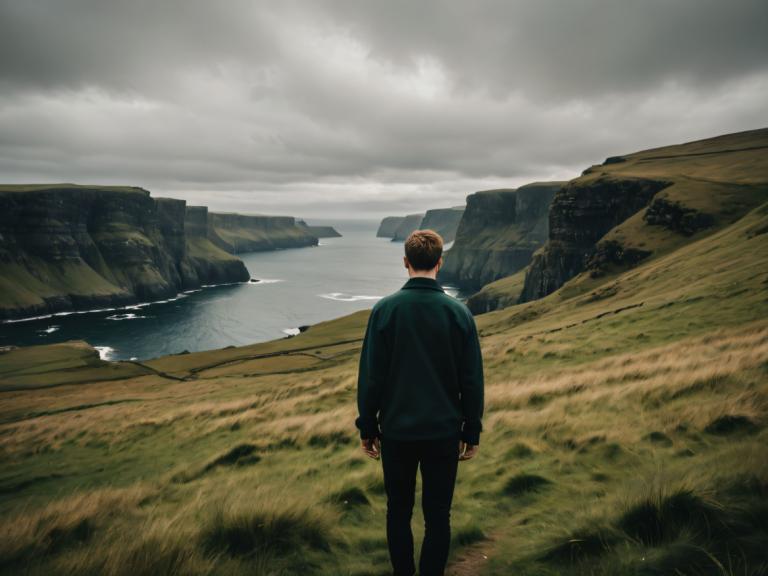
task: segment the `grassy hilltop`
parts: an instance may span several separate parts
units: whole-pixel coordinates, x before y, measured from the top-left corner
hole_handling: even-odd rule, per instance
[[[653,254],[632,267],[621,266],[580,274],[548,297],[476,316],[486,365],[486,410],[479,454],[460,466],[452,516],[453,544],[449,575],[567,575],[765,574],[768,569],[768,179],[765,150],[755,156],[754,146],[768,146],[765,130],[740,151],[700,154],[700,142],[680,150],[725,192],[749,179],[751,208],[688,236],[664,235]],[[106,363],[84,342],[13,350],[0,356],[0,574],[263,574],[384,575],[390,573],[384,529],[385,509],[381,465],[361,453],[354,424],[357,361],[368,311],[312,326],[299,336],[244,347],[165,357],[142,363]],[[627,223],[613,234],[648,246],[655,228]],[[520,277],[496,286],[496,296],[521,289]],[[416,539],[424,532],[418,503],[413,513]],[[729,169],[743,154],[740,172]],[[701,197],[701,206],[719,200]]]

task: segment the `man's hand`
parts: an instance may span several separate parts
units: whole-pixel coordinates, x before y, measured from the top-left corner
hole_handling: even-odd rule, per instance
[[[476,445],[470,445],[463,441],[459,441],[459,460],[467,460],[472,458],[477,452],[480,446]]]
[[[370,457],[378,460],[380,455],[380,441],[378,437],[374,438],[362,439],[361,443],[363,451]]]

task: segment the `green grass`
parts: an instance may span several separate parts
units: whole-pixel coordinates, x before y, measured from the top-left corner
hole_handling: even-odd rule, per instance
[[[486,380],[484,429],[477,457],[460,463],[452,513],[451,567],[484,576],[532,575],[760,574],[768,563],[768,303],[768,204],[710,233],[694,237],[628,271],[615,270],[600,278],[578,277],[547,298],[478,316]],[[0,355],[0,378],[25,377],[24,389],[0,392],[0,572],[4,574],[252,574],[385,575],[390,571],[385,535],[386,499],[380,463],[363,455],[354,426],[357,366],[368,310],[312,326],[299,336],[250,346],[159,358],[114,379],[92,379],[104,367],[84,345],[32,348]],[[424,534],[419,483],[413,525],[417,543]]]

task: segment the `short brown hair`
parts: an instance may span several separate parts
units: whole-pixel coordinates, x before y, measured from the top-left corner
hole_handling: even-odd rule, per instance
[[[431,229],[420,229],[412,232],[405,241],[404,245],[406,257],[414,270],[431,270],[436,266],[442,254],[443,246],[443,239],[438,233]]]

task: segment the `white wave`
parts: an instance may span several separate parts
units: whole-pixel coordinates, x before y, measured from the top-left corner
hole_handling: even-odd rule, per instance
[[[301,332],[299,328],[289,328],[281,330],[284,333],[293,336],[297,335]]]
[[[23,322],[38,320],[52,318],[54,314],[48,314],[46,315],[42,315],[38,316],[28,317],[17,319],[10,319],[2,321],[5,324],[9,324]]]
[[[366,300],[377,300],[383,297],[381,296],[359,295],[354,295],[338,292],[333,292],[331,293],[321,294],[318,296],[328,299],[339,301],[351,302],[355,301]]]
[[[105,361],[110,360],[114,353],[115,349],[111,347],[107,346],[93,346],[98,351],[100,359]]]
[[[7,319],[2,321],[3,324],[8,324],[33,321],[77,314],[78,315],[93,313],[108,312],[122,310],[134,310],[153,305],[173,302],[186,297],[191,293],[200,291],[204,288],[210,288],[237,284],[241,284],[244,282],[231,282],[227,283],[202,285],[200,289],[190,290],[178,293],[175,297],[162,300],[144,302],[117,307],[113,307],[97,309],[77,310],[65,311],[15,319]],[[257,283],[269,283],[283,281],[279,279],[264,279]]]
[[[107,320],[111,320],[116,321],[124,320],[141,319],[146,318],[146,316],[142,316],[132,313],[123,313],[119,314],[116,314],[106,317]]]
[[[41,334],[50,334],[55,332],[59,330],[60,326],[56,325],[51,325],[53,326],[48,326],[47,328],[36,331]]]
[[[252,281],[248,283],[250,284],[269,284],[276,283],[284,281],[283,279],[274,279],[264,278],[262,279],[255,279],[258,281]]]
[[[226,286],[231,285],[240,284],[243,282],[230,282],[226,283],[212,284],[201,285],[201,288],[211,288],[221,286]]]

